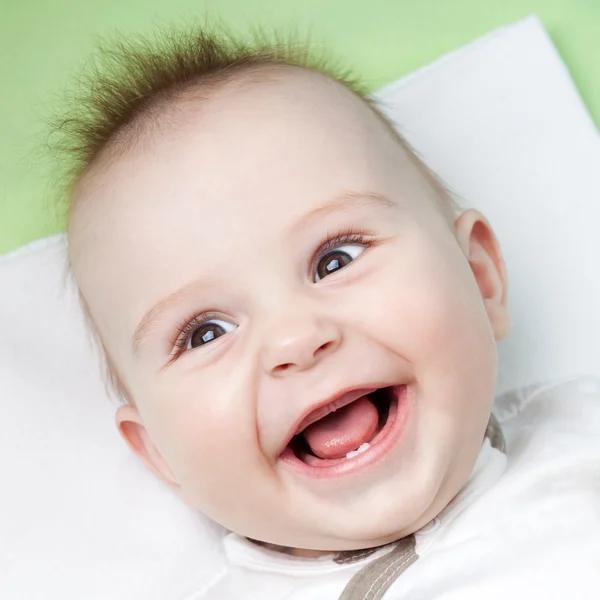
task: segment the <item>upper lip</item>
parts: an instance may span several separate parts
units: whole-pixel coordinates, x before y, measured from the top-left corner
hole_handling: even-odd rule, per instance
[[[347,387],[326,398],[311,405],[304,410],[290,428],[278,455],[288,446],[294,436],[300,433],[311,424],[323,418],[328,414],[345,406],[353,402],[363,396],[372,393],[378,389],[391,386],[397,384],[383,383],[375,384],[362,384],[358,386]]]

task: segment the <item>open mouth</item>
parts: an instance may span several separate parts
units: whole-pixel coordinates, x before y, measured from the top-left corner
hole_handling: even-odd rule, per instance
[[[296,433],[280,457],[285,462],[306,472],[320,476],[325,476],[328,467],[337,474],[348,471],[351,463],[364,464],[371,462],[388,450],[392,444],[383,442],[391,431],[399,428],[393,423],[404,419],[397,419],[399,404],[406,394],[406,385],[380,388],[355,400],[348,404],[315,420],[308,419],[309,425]]]

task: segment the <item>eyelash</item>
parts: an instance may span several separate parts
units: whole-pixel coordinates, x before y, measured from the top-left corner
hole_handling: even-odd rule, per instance
[[[363,230],[350,227],[340,231],[333,235],[327,235],[327,239],[314,256],[312,260],[313,269],[311,271],[311,276],[313,279],[316,272],[314,268],[319,262],[325,256],[334,249],[340,246],[348,244],[361,244],[367,247],[372,246],[374,242],[373,237]]]
[[[320,260],[337,247],[348,244],[361,244],[367,247],[374,245],[374,240],[372,236],[363,230],[350,227],[340,231],[333,235],[328,235],[326,240],[312,258],[311,278],[314,278],[316,271],[315,266],[317,266]],[[173,349],[171,355],[173,360],[185,351],[189,336],[199,327],[205,323],[213,319],[219,319],[222,315],[215,312],[206,312],[199,315],[195,315],[184,319],[177,324],[173,338],[170,341],[170,345]]]
[[[217,319],[221,317],[220,313],[212,312],[207,312],[182,320],[176,327],[174,337],[170,340],[170,344],[173,348],[172,355],[175,358],[184,352],[189,336],[199,327],[205,323],[213,319]]]

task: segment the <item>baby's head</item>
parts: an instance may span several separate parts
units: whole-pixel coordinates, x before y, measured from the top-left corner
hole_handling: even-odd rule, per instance
[[[450,196],[358,89],[303,62],[288,49],[254,51],[201,34],[195,44],[190,37],[179,49],[166,44],[166,59],[123,46],[121,75],[98,80],[93,96],[96,113],[75,120],[82,161],[73,181],[68,229],[71,265],[87,310],[126,403],[117,410],[117,426],[132,450],[189,504],[227,528],[254,539],[288,547],[327,551],[365,548],[390,542],[417,530],[439,513],[465,484],[480,450],[493,401],[497,369],[496,341],[508,332],[505,267],[494,236],[484,217],[472,209],[456,215]]]

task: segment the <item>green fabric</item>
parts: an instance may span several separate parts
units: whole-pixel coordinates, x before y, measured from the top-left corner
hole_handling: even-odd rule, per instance
[[[61,226],[47,201],[46,187],[52,168],[40,152],[43,127],[42,117],[56,101],[56,97],[90,55],[94,36],[109,37],[116,31],[148,33],[161,22],[179,23],[211,11],[236,29],[248,23],[295,27],[301,32],[311,30],[313,40],[328,47],[374,89],[499,26],[513,22],[533,12],[540,16],[567,64],[596,122],[600,123],[600,78],[597,73],[600,55],[600,0],[296,0],[101,0],[0,0],[0,254],[32,240],[61,230]]]

